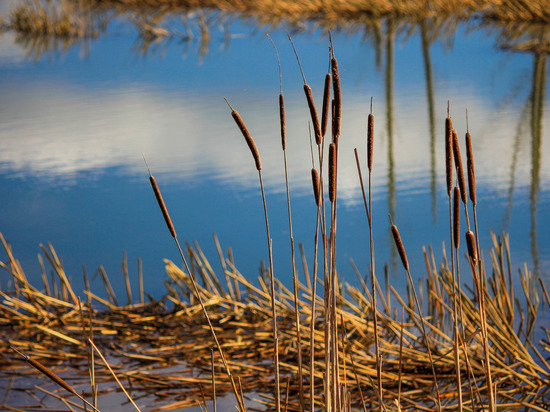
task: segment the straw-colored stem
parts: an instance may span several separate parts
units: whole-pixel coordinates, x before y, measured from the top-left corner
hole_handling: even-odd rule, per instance
[[[436,371],[431,349],[425,325],[425,322],[412,277],[410,273],[409,263],[407,258],[405,249],[397,227],[391,220],[391,215],[390,217],[391,229],[395,244],[401,259],[403,265],[406,271],[409,284],[412,291],[419,317],[423,336],[428,354],[434,380],[434,384],[436,391],[436,400],[439,410],[441,410],[441,401]]]

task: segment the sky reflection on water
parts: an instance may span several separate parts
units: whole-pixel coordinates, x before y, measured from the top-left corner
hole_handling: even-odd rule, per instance
[[[83,263],[92,274],[102,263],[122,294],[121,258],[126,249],[134,275],[137,257],[143,258],[147,289],[157,295],[162,289],[158,275],[163,273],[162,258],[178,259],[148,185],[143,151],[161,188],[180,236],[187,241],[197,240],[211,261],[218,259],[211,233],[216,232],[224,248],[233,247],[237,267],[248,277],[256,276],[260,259],[267,259],[261,202],[253,160],[223,101],[224,95],[243,116],[261,151],[273,234],[276,275],[289,284],[290,265],[283,166],[277,115],[278,76],[274,50],[264,34],[237,22],[232,25],[229,48],[221,34],[216,33],[209,52],[200,60],[196,48],[185,59],[175,45],[158,58],[143,58],[132,53],[134,34],[129,31],[116,32],[91,43],[89,54],[82,56],[77,48],[31,62],[6,33],[0,39],[0,179],[3,188],[0,230],[13,246],[31,280],[38,279],[37,244],[51,241],[78,286]],[[490,244],[489,230],[510,232],[515,268],[525,261],[543,277],[549,280],[550,238],[547,232],[550,169],[544,161],[550,154],[542,136],[550,129],[546,98],[535,108],[531,102],[535,67],[541,67],[533,55],[496,50],[492,36],[460,28],[449,49],[441,39],[423,51],[420,33],[386,42],[379,66],[373,46],[359,35],[334,34],[335,49],[341,71],[344,104],[339,169],[339,267],[346,280],[356,282],[349,258],[353,258],[362,273],[367,269],[367,228],[353,155],[355,146],[364,157],[366,115],[373,96],[376,131],[374,186],[375,247],[378,271],[390,261],[391,277],[398,285],[402,278],[391,243],[387,213],[391,212],[402,233],[412,266],[419,276],[425,274],[422,246],[432,244],[439,258],[442,240],[448,242],[447,200],[444,188],[443,129],[448,99],[461,142],[466,129],[465,108],[469,111],[469,127],[474,139],[482,241],[486,249]],[[296,242],[303,242],[311,261],[315,213],[311,191],[308,116],[296,61],[283,29],[271,33],[281,56],[287,113],[288,151]],[[327,65],[328,40],[320,32],[293,37],[307,77],[318,102]],[[432,133],[428,103],[431,86],[435,125]],[[535,109],[543,111],[539,122],[533,122]],[[546,89],[546,65],[541,65],[544,75],[540,83]],[[433,147],[437,164],[433,169],[431,151]],[[540,145],[533,135],[541,128]],[[427,83],[426,66],[433,77]],[[533,216],[538,228],[533,232]]]

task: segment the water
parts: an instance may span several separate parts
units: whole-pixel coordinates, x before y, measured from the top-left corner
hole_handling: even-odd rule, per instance
[[[124,250],[128,253],[131,277],[137,279],[137,257],[143,260],[146,290],[157,296],[163,292],[163,258],[178,261],[176,249],[166,230],[148,182],[143,153],[159,183],[181,240],[197,241],[215,268],[220,268],[212,235],[215,231],[224,249],[231,246],[238,269],[249,278],[256,277],[261,260],[268,260],[259,183],[252,158],[223,100],[224,95],[243,116],[261,151],[274,248],[275,275],[290,285],[290,258],[282,152],[280,148],[277,101],[279,82],[275,52],[263,30],[248,21],[236,20],[222,30],[213,26],[207,53],[199,40],[169,43],[161,51],[144,54],[136,47],[137,33],[123,21],[95,40],[63,50],[50,50],[37,57],[11,33],[2,34],[0,46],[0,181],[2,187],[0,229],[31,280],[41,279],[37,256],[40,244],[51,241],[78,290],[82,290],[82,264],[92,274],[103,264],[116,289],[123,293],[121,265]],[[338,263],[341,274],[351,283],[357,282],[350,258],[364,275],[368,266],[367,226],[353,154],[356,147],[364,160],[366,117],[373,96],[376,132],[373,184],[374,235],[377,271],[389,262],[391,279],[397,285],[405,281],[389,233],[388,212],[399,226],[415,276],[425,275],[422,246],[432,245],[440,260],[442,241],[449,243],[444,167],[443,131],[448,99],[461,142],[466,129],[465,108],[469,114],[469,127],[474,139],[482,247],[491,247],[490,232],[509,233],[514,267],[522,267],[524,262],[543,279],[549,280],[550,237],[544,228],[549,220],[548,146],[543,143],[548,125],[545,56],[500,50],[495,36],[482,29],[472,30],[463,24],[452,36],[452,42],[438,37],[423,50],[421,29],[408,36],[387,30],[379,57],[371,40],[363,40],[363,33],[332,33],[341,72],[343,95],[343,119],[339,167]],[[303,242],[311,266],[315,217],[310,178],[311,161],[306,107],[296,60],[283,29],[273,29],[271,35],[280,52],[287,112],[288,150],[295,242]],[[319,104],[327,63],[328,37],[318,29],[293,35],[306,77]],[[542,101],[533,105],[533,89],[541,91]],[[3,272],[0,282],[4,288],[10,280]],[[101,289],[99,278],[92,288]],[[534,77],[537,67],[543,76]]]

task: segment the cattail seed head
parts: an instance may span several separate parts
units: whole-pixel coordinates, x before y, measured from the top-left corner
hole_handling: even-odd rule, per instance
[[[454,203],[453,208],[453,225],[454,247],[458,249],[460,241],[460,208],[461,192],[458,186],[455,186],[453,196]]]
[[[75,395],[80,397],[80,396],[73,387],[48,368],[39,362],[11,347],[13,350],[23,357],[24,360],[40,372],[69,392]]]
[[[336,144],[332,143],[329,146],[329,201],[334,202],[336,198],[336,180],[337,170],[336,172],[337,166],[337,149]]]
[[[280,92],[279,99],[279,104],[280,122],[281,136],[282,146],[282,150],[286,150],[286,129],[285,114],[284,99],[284,95]]]
[[[446,164],[446,173],[447,193],[450,198],[453,185],[453,173],[452,169],[453,165],[452,163],[453,159],[453,140],[452,133],[453,129],[452,124],[452,119],[449,117],[447,117],[445,123],[445,150],[446,158],[445,156]]]
[[[253,156],[256,166],[256,170],[260,171],[262,167],[259,152],[255,143],[242,118],[238,112],[232,108],[228,101],[224,98],[231,110],[231,114],[244,137],[247,144]]]
[[[372,170],[373,160],[373,152],[374,130],[374,116],[371,112],[368,116],[367,140],[367,160],[369,172],[373,171]]]
[[[332,118],[332,143],[338,145],[339,135],[337,131],[336,118],[336,103],[334,97],[331,102]]]
[[[475,238],[474,233],[470,230],[469,229],[466,233],[466,240],[468,252],[468,254],[470,258],[474,264],[477,264],[477,250]]]
[[[321,134],[323,138],[326,134],[328,121],[330,105],[331,101],[330,98],[330,94],[331,74],[327,72],[325,79],[323,97],[322,115],[321,124]]]
[[[475,171],[472,144],[472,139],[471,135],[468,131],[465,136],[466,138],[467,160],[467,166],[469,189],[469,195],[474,207],[477,203],[476,192]]]
[[[401,259],[403,265],[406,271],[409,271],[409,265],[405,249],[400,236],[397,226],[393,224],[391,227],[391,229],[395,244]]]
[[[320,183],[318,171],[314,168],[312,168],[311,171],[312,180],[314,196],[317,207],[318,206],[320,205]]]
[[[341,98],[341,90],[339,73],[337,61],[335,57],[332,57],[331,62],[332,79],[333,85],[334,96],[335,106],[333,122],[334,127],[333,136],[337,136],[336,139],[340,136],[341,118],[342,105]]]
[[[172,237],[176,239],[177,235],[171,219],[166,206],[159,188],[154,177],[150,173],[149,179],[156,198],[161,211],[168,229]]]
[[[455,166],[457,173],[457,177],[462,201],[465,205],[467,203],[467,199],[464,173],[462,161],[461,154],[459,146],[458,137],[456,132],[453,128],[453,150]]]
[[[395,244],[401,259],[402,263],[404,267],[407,272],[409,271],[409,264],[404,246],[398,229],[396,225],[393,222],[390,215],[390,217],[391,229]]]
[[[322,137],[321,132],[319,120],[315,105],[313,99],[312,90],[310,86],[306,84],[303,86],[307,101],[314,130],[316,145],[320,145],[322,141]]]

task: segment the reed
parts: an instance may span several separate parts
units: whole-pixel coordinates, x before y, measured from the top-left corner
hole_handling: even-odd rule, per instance
[[[261,170],[261,165],[260,156],[257,147],[240,115],[234,110],[226,99],[225,100],[230,108],[232,116],[237,124],[251,151],[255,162],[258,174],[263,205],[268,249],[269,261],[270,292],[271,298],[273,334],[273,344],[274,342],[273,358],[275,381],[275,396],[276,412],[280,412],[281,407],[280,396],[280,377],[279,354],[279,345],[278,334],[276,301],[275,292],[275,279],[273,267],[273,259],[272,240],[270,232],[266,199]]]
[[[225,358],[223,350],[219,342],[215,331],[203,301],[197,285],[192,275],[190,278],[192,282],[193,288],[195,295],[199,302],[203,313],[212,334],[212,337],[219,352],[227,374],[231,382],[234,393],[241,412],[245,412],[246,410],[244,403],[237,390],[231,370]],[[150,182],[167,227],[176,244],[183,262],[188,273],[191,273],[189,265],[178,240],[176,232],[159,188],[151,172],[144,155],[143,157],[148,170]],[[256,164],[261,170],[261,165],[258,154]],[[237,113],[234,117],[236,121],[240,117]],[[243,121],[244,130],[248,131]],[[253,146],[248,147],[255,147],[253,140],[252,142]]]
[[[304,400],[303,377],[302,354],[301,321],[300,323],[300,310],[298,302],[298,276],[296,266],[296,262],[293,231],[289,184],[287,159],[286,144],[285,113],[282,86],[282,73],[278,51],[272,39],[268,36],[276,52],[279,71],[280,88],[279,101],[280,124],[285,176],[285,182],[287,205],[289,231],[291,255],[292,269],[294,292],[294,302],[296,326],[298,361],[298,379],[300,399],[300,410],[303,411]],[[287,398],[288,401],[288,393]]]

